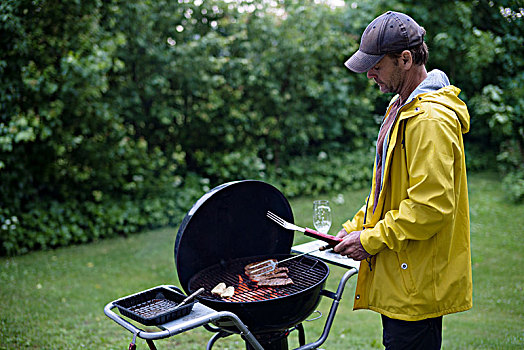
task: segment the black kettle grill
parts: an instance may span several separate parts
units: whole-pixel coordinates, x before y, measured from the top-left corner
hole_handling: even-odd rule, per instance
[[[153,340],[169,337],[202,325],[209,331],[216,333],[209,341],[206,349],[211,349],[216,340],[239,333],[246,343],[246,349],[288,350],[287,337],[291,331],[298,330],[300,349],[314,349],[326,340],[347,280],[358,271],[358,264],[337,254],[322,252],[316,254],[320,257],[305,255],[285,263],[294,284],[288,286],[269,288],[256,288],[243,272],[245,265],[266,259],[282,260],[291,257],[293,232],[285,229],[266,218],[266,212],[270,210],[287,221],[293,222],[293,214],[287,199],[275,187],[262,181],[244,180],[224,184],[213,189],[200,198],[185,216],[176,236],[174,251],[175,266],[182,290],[188,295],[202,288],[204,292],[197,297],[198,302],[194,302],[186,315],[175,315],[172,320],[163,320],[159,332],[146,332],[136,327],[111,310],[119,307],[120,314],[132,318],[119,304],[144,294],[143,292],[109,303],[105,308],[106,315],[137,336],[146,340],[150,348],[154,348]],[[320,301],[321,295],[334,299],[322,336],[315,343],[305,344],[304,329],[301,322],[314,312]],[[336,294],[323,289],[329,273],[329,268],[325,261],[350,268],[340,282]],[[212,294],[211,291],[220,281],[236,288],[234,298],[223,299]],[[323,244],[317,240],[293,248],[297,252],[305,252]],[[172,286],[158,286],[170,289],[184,297],[179,288]],[[140,299],[141,305],[147,303]]]

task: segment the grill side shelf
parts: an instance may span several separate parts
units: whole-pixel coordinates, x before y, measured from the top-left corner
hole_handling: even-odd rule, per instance
[[[325,262],[338,266],[351,269],[352,267],[358,271],[360,267],[360,262],[354,260],[333,252],[330,249],[329,251],[325,250],[326,251],[316,251],[307,255],[313,256],[320,259]],[[316,240],[310,242],[298,245],[292,247],[291,252],[296,253],[304,253],[316,249],[326,244],[320,241]]]
[[[113,309],[117,307],[115,304],[118,300],[107,304],[104,309],[104,313],[111,319],[134,335],[147,341],[149,341],[166,338],[176,335],[221,319],[229,319],[250,344],[255,350],[263,350],[263,348],[246,326],[236,315],[230,312],[218,312],[200,303],[196,302],[190,313],[175,320],[156,326],[162,331],[154,332],[147,332],[135,326],[114,312]],[[172,286],[158,286],[168,288],[177,288]]]

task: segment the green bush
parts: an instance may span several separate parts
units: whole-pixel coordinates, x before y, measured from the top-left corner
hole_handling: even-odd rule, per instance
[[[497,147],[496,165],[504,178],[505,188],[510,199],[517,202],[523,201],[524,157],[524,84],[523,82],[524,73],[520,72],[515,79],[509,79],[504,82],[511,88],[506,90],[494,85],[487,85],[482,89],[482,93],[471,99],[471,105],[476,117],[485,121],[489,127],[491,139]],[[505,91],[511,91],[511,94],[505,93]]]
[[[503,178],[503,183],[509,198],[516,203],[524,201],[524,170],[522,167],[517,170],[511,172]]]
[[[270,173],[275,175],[269,177],[269,181],[277,185],[288,197],[315,195],[330,193],[337,193],[349,188],[354,189],[359,189],[369,185],[371,176],[374,152],[371,150],[367,152],[363,151],[358,151],[350,153],[342,153],[338,154],[321,151],[317,155],[309,157],[297,157],[287,167],[272,170]]]
[[[261,179],[278,185],[289,196],[336,191],[368,185],[378,123],[391,96],[384,95],[362,74],[350,73],[342,64],[358,47],[360,34],[370,20],[390,7],[410,13],[428,28],[429,68],[437,67],[448,73],[453,83],[461,88],[472,115],[472,131],[466,136],[468,165],[477,170],[497,166],[505,177],[511,198],[521,199],[522,161],[524,157],[522,18],[518,2],[444,1],[435,8],[434,1],[422,0],[414,3],[367,0],[334,9],[325,3],[290,0],[276,2],[228,1],[110,1],[7,0],[0,2],[0,255],[12,254],[85,242],[118,234],[127,235],[154,226],[177,225],[193,201],[208,189],[227,181],[249,178]]]
[[[169,188],[165,185],[163,194],[154,193],[150,196],[146,196],[142,198],[124,197],[113,198],[105,197],[97,201],[78,201],[70,200],[65,203],[49,200],[32,203],[27,212],[17,216],[10,216],[9,212],[4,209],[0,213],[0,240],[2,244],[0,252],[8,255],[25,253],[32,250],[45,249],[83,243],[117,235],[129,235],[145,229],[179,225],[187,211],[203,192],[210,190],[206,182],[193,175],[188,175],[186,183]]]

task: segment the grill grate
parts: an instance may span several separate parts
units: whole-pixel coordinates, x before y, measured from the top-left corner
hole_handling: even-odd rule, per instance
[[[319,264],[317,259],[304,256],[293,260],[284,262],[280,265],[289,269],[288,275],[293,280],[294,284],[286,286],[270,287],[258,287],[256,283],[250,280],[244,272],[244,266],[250,263],[267,259],[268,258],[253,257],[234,260],[227,264],[226,266],[219,264],[206,269],[200,272],[193,277],[189,283],[189,290],[193,291],[201,287],[205,287],[205,291],[201,296],[203,298],[227,302],[242,302],[240,303],[262,301],[292,295],[300,292],[322,281],[328,272],[327,267],[323,264]],[[215,287],[219,282],[223,282],[228,286],[233,286],[235,289],[234,297],[223,299],[210,293],[211,289]]]

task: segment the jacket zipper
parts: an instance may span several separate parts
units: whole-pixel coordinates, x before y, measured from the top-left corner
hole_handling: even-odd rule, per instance
[[[395,118],[396,119],[391,126],[389,133],[388,131],[389,136],[388,143],[388,150],[389,148],[389,144],[391,140],[391,135],[390,131],[394,126],[395,122],[399,122],[398,118],[402,109],[407,103],[403,105],[398,108]],[[366,202],[365,215],[364,213],[363,227],[365,226],[367,218],[368,211],[369,199],[372,194],[373,196],[373,186],[371,186],[370,196],[369,196]],[[372,270],[372,257],[374,256],[371,256],[365,259],[368,264],[368,266],[371,273]],[[405,148],[404,142],[405,140],[404,136],[403,134],[402,144],[402,148],[406,149]],[[380,197],[380,193],[383,189],[382,187],[381,189],[378,197]],[[373,183],[373,179],[372,179],[372,185]],[[390,111],[388,110],[387,114]],[[404,132],[405,134],[405,130],[404,128]],[[375,182],[375,186],[377,185]]]

